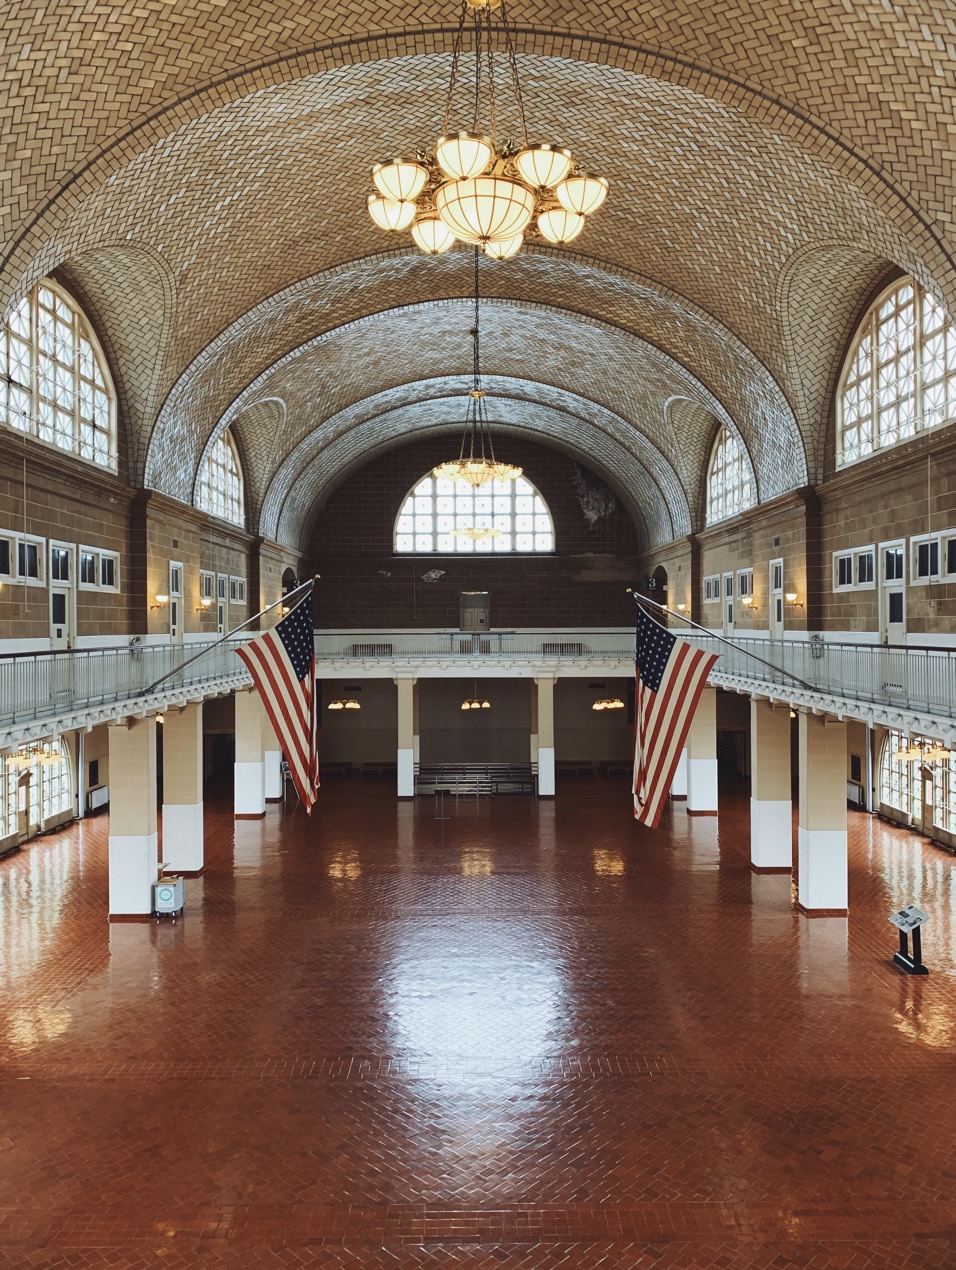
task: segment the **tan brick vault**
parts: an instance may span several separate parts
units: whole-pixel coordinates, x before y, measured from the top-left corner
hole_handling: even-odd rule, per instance
[[[11,6],[3,23],[0,304],[51,270],[76,293],[98,328],[117,381],[130,479],[191,502],[205,446],[233,422],[246,471],[249,530],[300,544],[318,504],[360,457],[456,418],[468,363],[468,253],[428,261],[372,227],[362,207],[373,160],[431,142],[439,127],[455,6],[291,5],[233,3],[41,5],[38,1]],[[948,6],[815,3],[573,3],[560,8],[516,0],[512,11],[532,133],[562,142],[612,182],[612,198],[573,250],[535,249],[486,271],[485,366],[503,397],[496,411],[503,428],[547,438],[599,469],[622,496],[649,544],[700,528],[702,475],[716,427],[726,423],[747,446],[761,500],[823,478],[835,377],[862,302],[894,268],[913,272],[956,311],[953,253],[953,28]]]

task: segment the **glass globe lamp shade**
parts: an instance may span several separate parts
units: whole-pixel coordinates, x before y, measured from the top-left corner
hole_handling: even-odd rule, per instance
[[[440,137],[435,145],[435,159],[442,171],[452,180],[465,180],[478,176],[486,170],[494,155],[494,148],[489,138],[481,134],[466,132],[459,132]]]
[[[479,245],[507,240],[525,232],[534,211],[535,199],[531,190],[516,181],[501,177],[480,176],[476,178],[453,181],[439,187],[435,195],[435,203],[439,216],[459,239]]]
[[[502,260],[510,258],[519,252],[523,244],[524,234],[517,234],[512,238],[497,242],[490,242],[484,245],[483,251],[486,257],[495,260]]]
[[[481,709],[490,709],[490,702],[486,699],[481,701]]]
[[[442,254],[453,246],[456,240],[454,233],[436,216],[430,216],[417,220],[412,227],[412,236],[416,244],[422,252],[428,255],[435,255]]]
[[[367,204],[370,216],[378,227],[389,232],[405,230],[412,224],[416,213],[415,203],[398,201],[376,195],[370,195]]]
[[[573,241],[583,230],[586,222],[584,216],[566,210],[562,207],[541,213],[537,221],[537,229],[546,240],[557,245],[562,245]]]
[[[547,144],[528,145],[515,155],[514,162],[522,181],[535,188],[553,188],[564,180],[571,168],[572,156],[569,150]]]
[[[470,709],[470,702],[466,700],[462,702],[461,707],[462,712]]]
[[[428,178],[428,169],[414,160],[395,159],[376,164],[372,172],[372,181],[376,188],[384,197],[398,202],[413,201],[421,192]]]
[[[586,173],[581,173],[569,177],[555,187],[555,195],[562,207],[570,212],[586,216],[594,213],[600,208],[606,198],[609,186],[606,178]]]

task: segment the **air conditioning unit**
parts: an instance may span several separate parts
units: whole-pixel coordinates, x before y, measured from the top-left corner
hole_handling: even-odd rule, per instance
[[[184,881],[182,877],[174,876],[160,878],[153,886],[153,911],[155,915],[178,914],[184,909]]]

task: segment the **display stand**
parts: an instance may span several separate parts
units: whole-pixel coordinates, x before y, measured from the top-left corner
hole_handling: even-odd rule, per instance
[[[899,949],[894,955],[892,962],[909,974],[925,976],[930,972],[922,962],[920,926],[928,920],[928,916],[914,905],[910,905],[890,916],[888,921],[899,929]],[[912,956],[909,949],[909,934],[913,939]]]

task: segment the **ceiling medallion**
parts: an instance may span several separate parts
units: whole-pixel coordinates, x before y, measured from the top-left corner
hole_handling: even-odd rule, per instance
[[[601,207],[609,190],[606,178],[577,169],[570,151],[553,143],[528,143],[523,101],[505,0],[462,0],[441,134],[430,151],[422,151],[411,158],[394,158],[376,164],[371,173],[376,192],[368,196],[368,211],[376,226],[390,233],[409,229],[420,251],[433,256],[449,250],[457,240],[476,245],[491,258],[500,260],[518,254],[526,237],[539,237],[557,246],[572,242],[583,232],[588,217]],[[502,47],[509,69],[521,141],[498,141],[494,56]],[[474,85],[470,93],[468,128],[451,131],[451,117],[468,19],[474,27]]]
[[[476,488],[493,481],[501,483],[518,478],[523,473],[521,468],[496,459],[490,429],[485,410],[485,393],[481,385],[479,326],[479,252],[476,246],[474,252],[474,322],[471,332],[473,347],[473,379],[458,458],[438,464],[433,470],[433,476],[439,479],[461,480]],[[474,542],[481,538],[497,536],[497,530],[483,530],[473,527],[455,532],[457,536],[469,536]]]

